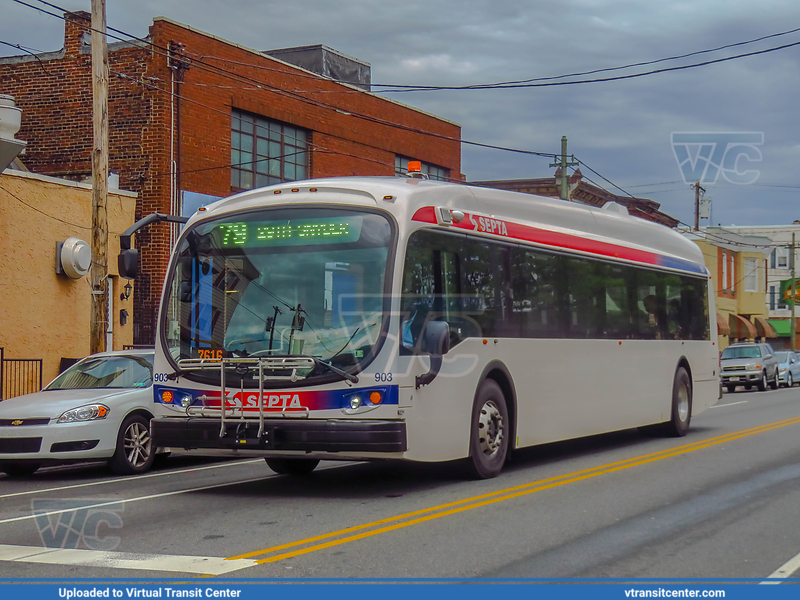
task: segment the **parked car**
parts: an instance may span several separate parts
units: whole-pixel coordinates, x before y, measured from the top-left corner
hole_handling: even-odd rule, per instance
[[[12,476],[30,475],[44,465],[105,459],[116,474],[133,474],[145,472],[152,466],[156,453],[150,439],[150,419],[159,411],[170,410],[154,403],[152,387],[153,355],[152,351],[98,353],[85,358],[68,368],[39,392],[16,397],[0,402],[0,471]]]
[[[736,343],[725,348],[722,352],[720,360],[721,364],[722,382],[729,392],[733,392],[738,385],[742,385],[749,390],[754,384],[762,391],[766,390],[768,384],[773,389],[777,389],[779,385],[778,363],[771,345],[764,343]]]
[[[789,351],[776,351],[775,356],[778,361],[779,384],[787,387],[791,387],[796,383],[800,382],[800,358],[796,353]]]

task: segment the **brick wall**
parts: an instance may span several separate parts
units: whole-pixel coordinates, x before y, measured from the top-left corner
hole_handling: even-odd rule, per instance
[[[109,106],[110,138],[110,169],[119,173],[121,188],[139,193],[136,218],[155,212],[171,213],[170,158],[179,148],[171,147],[170,135],[176,108],[171,90],[173,73],[163,52],[171,42],[183,43],[190,66],[178,88],[181,97],[180,174],[182,190],[218,196],[230,195],[231,110],[235,108],[311,130],[310,176],[393,175],[396,153],[448,168],[454,178],[460,177],[460,126],[391,101],[314,75],[271,58],[165,19],[156,19],[148,32],[155,49],[126,44],[111,44],[109,55],[110,75]],[[91,51],[84,41],[91,17],[86,12],[66,14],[64,48],[60,53],[0,60],[0,78],[4,82],[3,93],[11,94],[23,112],[22,127],[17,137],[29,143],[23,161],[32,171],[80,180],[91,175],[90,153],[92,144]],[[136,344],[153,343],[161,289],[170,250],[170,225],[154,224],[136,235],[135,244],[142,256],[142,273],[136,280],[133,318]],[[221,71],[248,78],[241,82],[224,75]],[[403,127],[390,127],[377,121],[396,123]],[[450,139],[436,138],[423,132],[431,132]],[[119,250],[113,247],[110,262]],[[357,118],[354,113],[366,115],[367,119]]]

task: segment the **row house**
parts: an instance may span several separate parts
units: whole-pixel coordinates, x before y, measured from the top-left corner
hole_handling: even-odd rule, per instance
[[[800,267],[800,252],[795,248],[793,262],[791,254],[791,247],[794,238],[795,244],[800,245],[800,220],[790,225],[709,227],[704,229],[709,235],[722,235],[733,234],[747,237],[756,236],[768,238],[771,242],[766,263],[766,295],[764,301],[764,311],[770,324],[777,331],[777,338],[772,341],[773,347],[786,350],[791,347],[790,335],[792,311],[786,298],[781,295],[781,282],[792,279],[792,266]],[[797,320],[800,310],[796,306],[794,315]],[[795,342],[794,348],[800,347],[800,337]],[[794,331],[800,332],[800,323]]]
[[[711,317],[717,322],[718,343],[720,351],[735,341],[766,341],[774,344],[779,335],[767,318],[766,301],[768,288],[767,281],[767,260],[773,249],[770,238],[751,235],[746,236],[731,232],[710,228],[698,231],[684,230],[683,235],[695,242],[702,251],[705,263],[711,275],[715,296],[716,314]]]

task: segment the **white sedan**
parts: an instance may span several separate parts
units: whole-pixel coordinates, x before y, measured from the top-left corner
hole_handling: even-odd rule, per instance
[[[39,392],[12,398],[0,402],[0,470],[11,476],[30,475],[43,465],[106,459],[114,473],[133,474],[145,472],[152,466],[156,449],[152,446],[150,434],[150,419],[164,407],[154,403],[152,387],[153,351],[125,351],[95,354],[83,359],[66,370]]]

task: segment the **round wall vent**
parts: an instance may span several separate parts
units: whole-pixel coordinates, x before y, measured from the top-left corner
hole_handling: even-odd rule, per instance
[[[77,279],[84,276],[89,272],[91,265],[91,247],[84,241],[75,237],[70,237],[62,244],[60,256],[62,269],[70,278]]]

